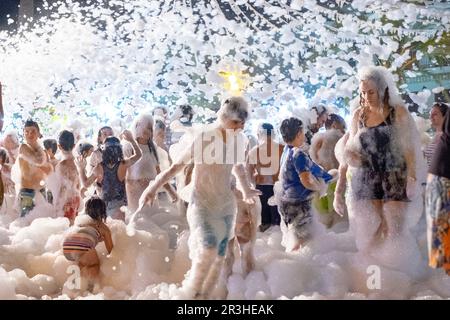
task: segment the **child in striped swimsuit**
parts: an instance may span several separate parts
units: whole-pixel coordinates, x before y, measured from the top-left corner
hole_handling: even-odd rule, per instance
[[[110,231],[104,222],[106,219],[106,206],[104,201],[97,197],[91,197],[86,203],[85,208],[85,212],[90,218],[88,222],[77,226],[74,231],[69,234],[65,239],[63,243],[63,252],[66,258],[71,261],[77,262],[81,271],[81,275],[91,280],[97,280],[100,268],[100,261],[95,248],[98,243],[104,241],[108,253],[112,253],[113,245]]]

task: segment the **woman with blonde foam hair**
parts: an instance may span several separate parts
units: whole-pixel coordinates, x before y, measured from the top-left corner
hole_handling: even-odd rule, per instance
[[[353,220],[356,233],[357,246],[360,250],[370,248],[378,243],[383,239],[391,239],[403,233],[406,208],[413,196],[413,191],[417,186],[417,153],[418,132],[413,119],[397,92],[392,76],[385,67],[376,67],[372,66],[361,69],[359,75],[359,86],[360,96],[359,107],[354,111],[351,124],[349,140],[346,144],[344,152],[344,158],[347,164],[352,167],[351,188],[350,194],[353,210]]]

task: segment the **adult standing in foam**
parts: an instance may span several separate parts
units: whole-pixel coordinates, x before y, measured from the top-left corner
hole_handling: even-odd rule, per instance
[[[139,205],[139,199],[142,193],[149,184],[151,180],[153,180],[160,171],[159,164],[159,158],[157,150],[157,147],[153,141],[153,117],[149,114],[140,114],[135,120],[132,126],[132,132],[142,152],[142,157],[127,170],[126,185],[128,204],[128,208],[131,212],[135,212]],[[133,155],[133,146],[129,143],[124,143],[124,157],[130,157]],[[171,197],[173,201],[176,201],[177,197],[175,190],[167,183],[164,187]]]
[[[51,165],[48,161],[48,156],[40,144],[39,139],[41,136],[39,126],[34,120],[26,120],[24,127],[24,131],[25,143],[20,144],[18,158],[20,169],[20,184],[19,199],[20,213],[21,217],[26,216],[35,206],[35,197],[37,192],[40,192],[44,198],[46,198],[45,179],[47,176],[53,169]]]
[[[192,266],[186,284],[188,289],[192,290],[194,297],[200,297],[208,298],[217,281],[222,268],[228,242],[233,236],[236,214],[236,200],[231,188],[232,172],[236,175],[241,183],[244,200],[250,203],[254,202],[253,197],[258,196],[260,192],[251,188],[246,178],[245,161],[245,136],[240,132],[243,128],[249,114],[247,101],[237,96],[224,100],[218,114],[218,119],[216,127],[202,133],[196,138],[191,146],[182,156],[175,159],[170,168],[157,176],[155,180],[141,196],[141,203],[153,202],[158,189],[189,164],[194,163],[193,176],[192,180],[193,188],[187,212],[187,216],[190,232],[190,254],[192,258]]]
[[[447,112],[444,121],[441,134],[436,143],[434,154],[431,161],[426,189],[426,208],[428,231],[429,265],[434,268],[442,267],[449,276],[450,274],[450,112]]]
[[[417,186],[416,180],[416,161],[417,157],[415,147],[418,142],[418,132],[414,121],[397,92],[391,75],[388,70],[383,67],[372,67],[364,67],[359,74],[360,105],[353,114],[350,131],[350,136],[345,148],[344,156],[347,163],[353,167],[351,181],[351,194],[353,206],[357,207],[352,214],[355,222],[357,245],[361,251],[372,247],[385,239],[392,239],[402,234],[407,206],[410,200],[407,193]]]
[[[433,155],[437,144],[439,140],[441,135],[445,116],[449,108],[447,104],[438,102],[439,103],[434,103],[431,109],[430,114],[431,127],[435,130],[435,134],[433,139],[427,146],[424,151],[425,156],[427,161],[427,165],[430,166]]]
[[[274,127],[269,123],[262,123],[258,129],[258,136],[259,144],[251,149],[249,153],[248,169],[256,184],[256,188],[262,192],[260,199],[262,208],[261,213],[261,220],[260,231],[263,232],[273,225],[280,225],[280,216],[276,206],[269,206],[268,201],[274,194],[274,184],[278,181],[278,177],[280,169],[281,156],[283,152],[284,146],[275,142],[273,138],[274,134]]]

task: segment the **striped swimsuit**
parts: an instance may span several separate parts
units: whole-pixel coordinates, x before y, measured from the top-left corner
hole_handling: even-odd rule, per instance
[[[103,239],[99,231],[92,225],[85,225],[79,227],[76,231],[68,235],[65,239],[63,245],[63,252],[66,258],[71,261],[78,261],[82,255],[91,249],[94,249],[98,243]]]

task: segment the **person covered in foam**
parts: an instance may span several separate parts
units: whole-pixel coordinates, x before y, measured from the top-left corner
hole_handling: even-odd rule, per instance
[[[281,190],[277,191],[278,207],[282,220],[281,224],[281,228],[283,235],[283,239],[282,243],[285,247],[287,251],[294,251],[299,249],[311,239],[313,226],[313,217],[311,207],[311,203],[314,192],[325,194],[327,189],[327,183],[331,181],[333,177],[311,160],[308,154],[301,149],[306,139],[302,121],[297,118],[292,117],[284,120],[281,124],[280,131],[286,146],[282,156],[281,163],[280,180]]]
[[[351,168],[351,205],[350,212],[356,233],[357,245],[360,250],[370,249],[383,242],[383,239],[393,239],[402,234],[404,228],[405,214],[417,188],[418,168],[420,157],[420,140],[417,128],[414,121],[397,92],[392,75],[383,67],[376,67],[372,66],[361,69],[359,73],[359,89],[360,93],[359,106],[353,113],[349,137],[344,150],[344,160]]]
[[[142,193],[148,185],[156,176],[160,172],[158,147],[153,141],[153,118],[151,114],[140,114],[135,120],[132,126],[132,133],[142,152],[142,156],[136,163],[129,167],[126,178],[126,185],[128,204],[128,209],[132,212],[136,211],[139,206],[139,199]],[[124,143],[124,157],[131,157],[133,154],[133,146],[129,143]],[[174,202],[177,200],[177,194],[168,183],[164,187]]]
[[[346,126],[345,121],[341,116],[333,113],[328,115],[325,124],[326,132],[320,132],[313,136],[309,152],[312,160],[327,171],[339,168],[339,163],[335,155],[335,147],[337,143],[344,135]],[[317,198],[313,200],[313,204],[319,214],[319,219],[327,228],[331,228],[335,224],[343,220],[341,216],[335,213],[333,207],[334,195],[334,191],[336,187],[336,182],[334,182],[329,184],[329,189],[326,196],[321,198]]]
[[[39,138],[41,137],[39,126],[35,121],[30,119],[25,122],[24,131],[25,142],[20,145],[18,158],[20,169],[20,179],[19,204],[20,216],[25,217],[36,205],[36,197],[39,192],[45,200],[47,197],[45,186],[45,180],[48,175],[53,169],[49,162],[47,154],[39,142]]]
[[[80,192],[81,184],[77,168],[73,154],[73,149],[75,146],[75,138],[72,132],[64,130],[59,134],[58,141],[58,147],[61,153],[61,159],[55,167],[55,176],[59,179],[60,185],[59,189],[55,195],[56,203],[55,205],[58,212],[62,211],[65,217],[69,219],[70,225],[73,225],[76,216],[77,216],[81,201]]]
[[[85,171],[86,161],[79,161],[79,170],[82,183],[85,188],[89,187],[92,183],[96,182],[99,190],[100,198],[105,201],[106,205],[107,215],[115,219],[125,220],[125,214],[122,210],[122,207],[127,205],[127,200],[125,179],[128,168],[138,161],[142,154],[140,149],[137,143],[134,139],[130,131],[124,130],[121,135],[126,141],[130,142],[134,150],[133,155],[127,158],[124,157],[122,147],[120,140],[115,137],[109,137],[104,140],[104,150],[102,154],[102,162],[95,167],[91,175],[87,177]]]
[[[327,171],[338,168],[339,164],[335,156],[334,149],[337,142],[345,133],[346,127],[345,120],[339,115],[331,113],[326,119],[325,124],[326,132],[320,132],[313,136],[309,152],[312,160],[316,163],[321,166]]]
[[[188,277],[185,282],[184,287],[192,293],[194,297],[208,298],[217,283],[223,264],[228,242],[233,237],[236,215],[236,200],[231,187],[233,173],[240,182],[244,201],[252,203],[254,197],[260,195],[259,191],[250,187],[245,171],[245,137],[241,132],[249,115],[248,104],[242,97],[232,97],[224,100],[218,113],[218,120],[213,128],[205,131],[197,136],[191,146],[173,163],[169,169],[159,174],[142,195],[141,203],[153,202],[158,189],[189,164],[194,163],[192,182],[192,191],[187,212],[187,217],[190,233],[189,241],[192,264]]]
[[[63,254],[67,260],[77,263],[81,272],[81,276],[86,278],[89,283],[90,290],[93,290],[93,285],[99,281],[100,269],[100,260],[96,250],[97,243],[104,242],[109,255],[113,248],[113,243],[110,230],[105,223],[107,217],[105,201],[95,196],[87,200],[85,207],[85,214],[77,218],[76,225],[69,230],[63,242]]]

